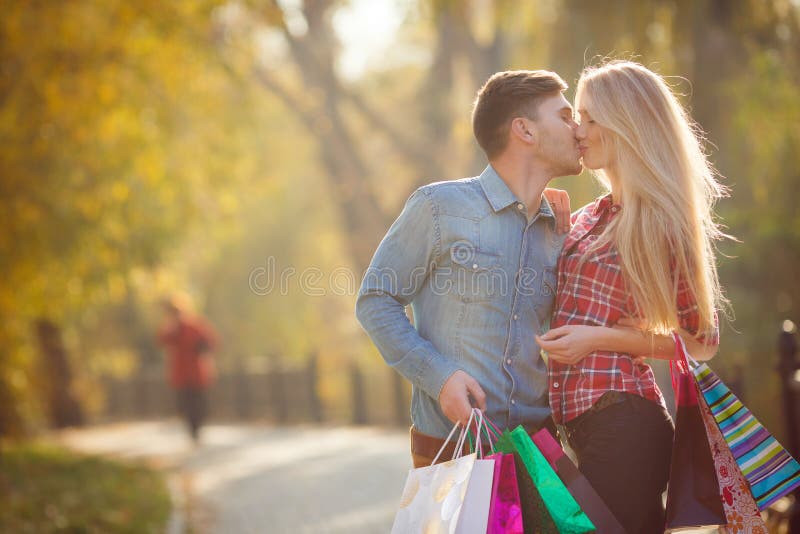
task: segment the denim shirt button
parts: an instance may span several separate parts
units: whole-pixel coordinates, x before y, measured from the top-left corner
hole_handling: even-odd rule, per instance
[[[511,404],[514,405],[515,405],[516,401],[513,399],[511,399]]]
[[[512,360],[510,359],[508,359],[507,358],[506,363],[510,365],[512,362]]]
[[[478,264],[473,264],[472,267],[475,270],[479,269],[478,268]]]
[[[514,321],[518,320],[518,315],[516,314],[513,315],[513,320],[516,320]]]
[[[523,210],[524,209],[524,205],[522,203],[518,203],[517,206],[517,207],[519,210]]]

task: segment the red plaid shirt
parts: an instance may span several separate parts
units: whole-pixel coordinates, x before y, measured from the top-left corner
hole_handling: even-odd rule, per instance
[[[573,226],[564,244],[558,265],[558,289],[551,328],[571,324],[612,327],[623,317],[636,317],[635,305],[625,286],[616,249],[608,244],[590,253],[581,264],[581,259],[622,207],[612,204],[611,195],[606,195],[587,205],[573,216]],[[607,391],[618,391],[636,394],[664,406],[664,399],[658,387],[651,367],[646,364],[635,364],[630,354],[606,351],[594,351],[573,366],[549,360],[549,396],[554,420],[558,423],[565,423],[584,413]],[[699,314],[686,285],[679,284],[677,301],[680,327],[695,335],[699,329]],[[718,333],[714,333],[712,343],[718,343]]]

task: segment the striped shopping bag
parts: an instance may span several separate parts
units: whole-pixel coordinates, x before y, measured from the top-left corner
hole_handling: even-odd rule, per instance
[[[720,489],[720,496],[727,522],[726,528],[728,534],[768,534],[768,530],[761,516],[756,503],[750,490],[750,486],[742,474],[719,428],[698,387],[698,399],[700,406],[703,423],[705,427]]]
[[[738,466],[748,482],[759,509],[764,510],[771,504],[800,485],[800,465],[777,441],[706,364],[697,364],[692,369],[701,391]]]

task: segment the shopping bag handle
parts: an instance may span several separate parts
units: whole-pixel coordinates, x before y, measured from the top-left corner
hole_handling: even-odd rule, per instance
[[[483,449],[481,439],[481,430],[483,430],[487,439],[491,452],[495,453],[495,448],[489,428],[488,424],[489,420],[479,408],[473,408],[473,411],[476,415],[476,436],[475,449],[479,456],[479,458],[483,458]]]
[[[492,439],[491,433],[489,430],[488,419],[483,412],[479,412],[481,413],[481,418],[482,428],[484,432],[488,442],[490,450],[493,454],[495,451],[495,447],[494,443]]]
[[[462,428],[455,448],[451,460],[454,460],[460,456],[464,443],[468,429],[471,425],[474,417],[474,413],[470,411],[470,416],[466,426]],[[439,458],[442,454],[456,430],[461,426],[460,422],[456,422],[452,429],[446,438],[431,464],[432,465],[436,464]]]
[[[672,336],[675,342],[675,350],[676,358],[670,361],[671,365],[674,361],[676,365],[682,364],[683,368],[682,371],[687,372],[699,365],[698,361],[693,358],[689,353],[683,338],[676,331],[672,331]]]
[[[669,361],[671,378],[673,389],[675,396],[676,405],[686,401],[680,399],[678,380],[678,375],[692,375],[691,370],[700,364],[689,354],[683,339],[677,332],[673,331],[672,334],[675,344],[676,358]],[[689,402],[695,402],[691,400],[696,398],[696,392],[694,388],[690,388],[688,395],[689,397]]]
[[[455,432],[461,424],[457,422],[453,427],[448,435],[445,439],[442,446],[436,455],[434,459],[431,464],[432,465],[436,464],[437,461],[443,452]]]
[[[487,433],[491,433],[495,439],[499,439],[502,435],[502,432],[488,417],[484,417],[486,425]]]
[[[483,445],[481,441],[481,436],[480,432],[482,427],[484,424],[483,417],[484,419],[483,413],[477,408],[473,407],[472,411],[475,417],[475,440],[473,443],[472,434],[472,428],[468,426],[467,433],[467,439],[470,445],[470,449],[473,453],[477,453],[479,459],[483,459]]]
[[[453,453],[451,460],[454,460],[462,455],[463,448],[465,443],[471,426],[475,416],[474,410],[472,410],[466,426],[462,430],[460,434],[459,439]]]
[[[671,332],[675,343],[675,358],[670,360],[670,370],[676,369],[681,373],[689,373],[691,369],[697,367],[699,364],[689,353],[683,338],[675,331]],[[674,384],[674,376],[673,378],[673,386]]]
[[[700,363],[690,355],[683,339],[681,336],[674,332],[673,331],[673,335],[677,336],[677,340],[676,345],[680,345],[681,354],[686,365],[688,371],[700,365]]]

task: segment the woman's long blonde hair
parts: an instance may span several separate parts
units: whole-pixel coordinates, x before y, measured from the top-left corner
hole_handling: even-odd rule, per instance
[[[725,194],[725,188],[719,183],[703,149],[703,136],[661,76],[636,63],[628,61],[613,61],[585,69],[577,85],[576,100],[579,110],[584,96],[588,96],[588,114],[604,129],[603,141],[616,156],[615,169],[615,200],[624,207],[594,246],[612,243],[618,252],[625,281],[640,316],[644,318],[650,331],[664,333],[680,328],[678,322],[677,296],[679,284],[685,283],[699,309],[699,333],[709,333],[715,328],[715,314],[725,302],[718,279],[713,242],[724,236],[714,219],[712,209],[716,200]],[[601,169],[595,173],[606,186],[610,186],[609,176]]]

